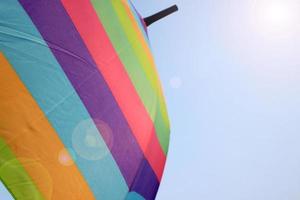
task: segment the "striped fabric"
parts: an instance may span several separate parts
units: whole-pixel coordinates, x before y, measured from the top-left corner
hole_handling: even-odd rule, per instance
[[[78,200],[102,199],[107,200],[150,200],[155,198],[162,176],[168,150],[169,136],[169,123],[163,95],[150,47],[144,23],[129,0],[0,0],[0,7],[0,181],[14,199],[27,200],[31,199]]]

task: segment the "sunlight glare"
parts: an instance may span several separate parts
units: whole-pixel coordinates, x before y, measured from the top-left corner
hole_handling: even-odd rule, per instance
[[[259,3],[257,3],[258,19],[258,24],[264,31],[276,33],[286,33],[290,32],[294,30],[297,24],[298,13],[297,10],[297,1],[291,1],[285,0],[287,1],[281,0],[283,1],[263,1]]]
[[[284,26],[285,24],[289,24],[293,19],[292,12],[291,14],[292,9],[287,5],[278,3],[273,3],[275,4],[271,5],[267,8],[266,7],[265,20],[266,22],[273,26]]]

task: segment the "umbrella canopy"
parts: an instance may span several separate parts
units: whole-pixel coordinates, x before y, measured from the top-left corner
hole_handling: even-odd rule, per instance
[[[146,24],[129,1],[123,0],[18,0],[1,0],[0,5],[0,145],[0,181],[14,199],[65,199],[72,200],[107,199],[112,200],[135,199],[154,199],[160,183],[168,149],[169,137],[169,123],[164,98],[147,37]]]

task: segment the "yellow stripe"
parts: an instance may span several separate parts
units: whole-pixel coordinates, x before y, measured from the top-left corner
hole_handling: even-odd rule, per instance
[[[64,148],[64,146],[45,116],[8,62],[0,52],[0,137],[4,139],[6,143],[16,156],[23,166],[39,190],[46,199],[71,199],[83,199],[87,200],[94,199],[94,197],[88,186],[68,152]]]
[[[155,65],[154,59],[151,53],[151,51],[134,17],[126,0],[120,1],[112,1],[112,4],[116,13],[131,44],[136,53],[136,55],[141,63],[151,84],[155,89],[158,93],[158,98],[159,98],[164,122],[168,125],[169,124],[167,112],[165,103],[160,82],[158,78],[158,74]]]

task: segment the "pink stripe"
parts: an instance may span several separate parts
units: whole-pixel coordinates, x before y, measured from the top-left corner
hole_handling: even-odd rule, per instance
[[[166,158],[155,132],[155,128],[153,123],[133,85],[106,32],[90,2],[86,0],[61,0],[64,6],[81,36],[83,40],[95,61],[97,66],[111,90],[118,104],[126,118],[131,129],[146,158],[150,164],[159,180],[161,179],[162,174]]]

